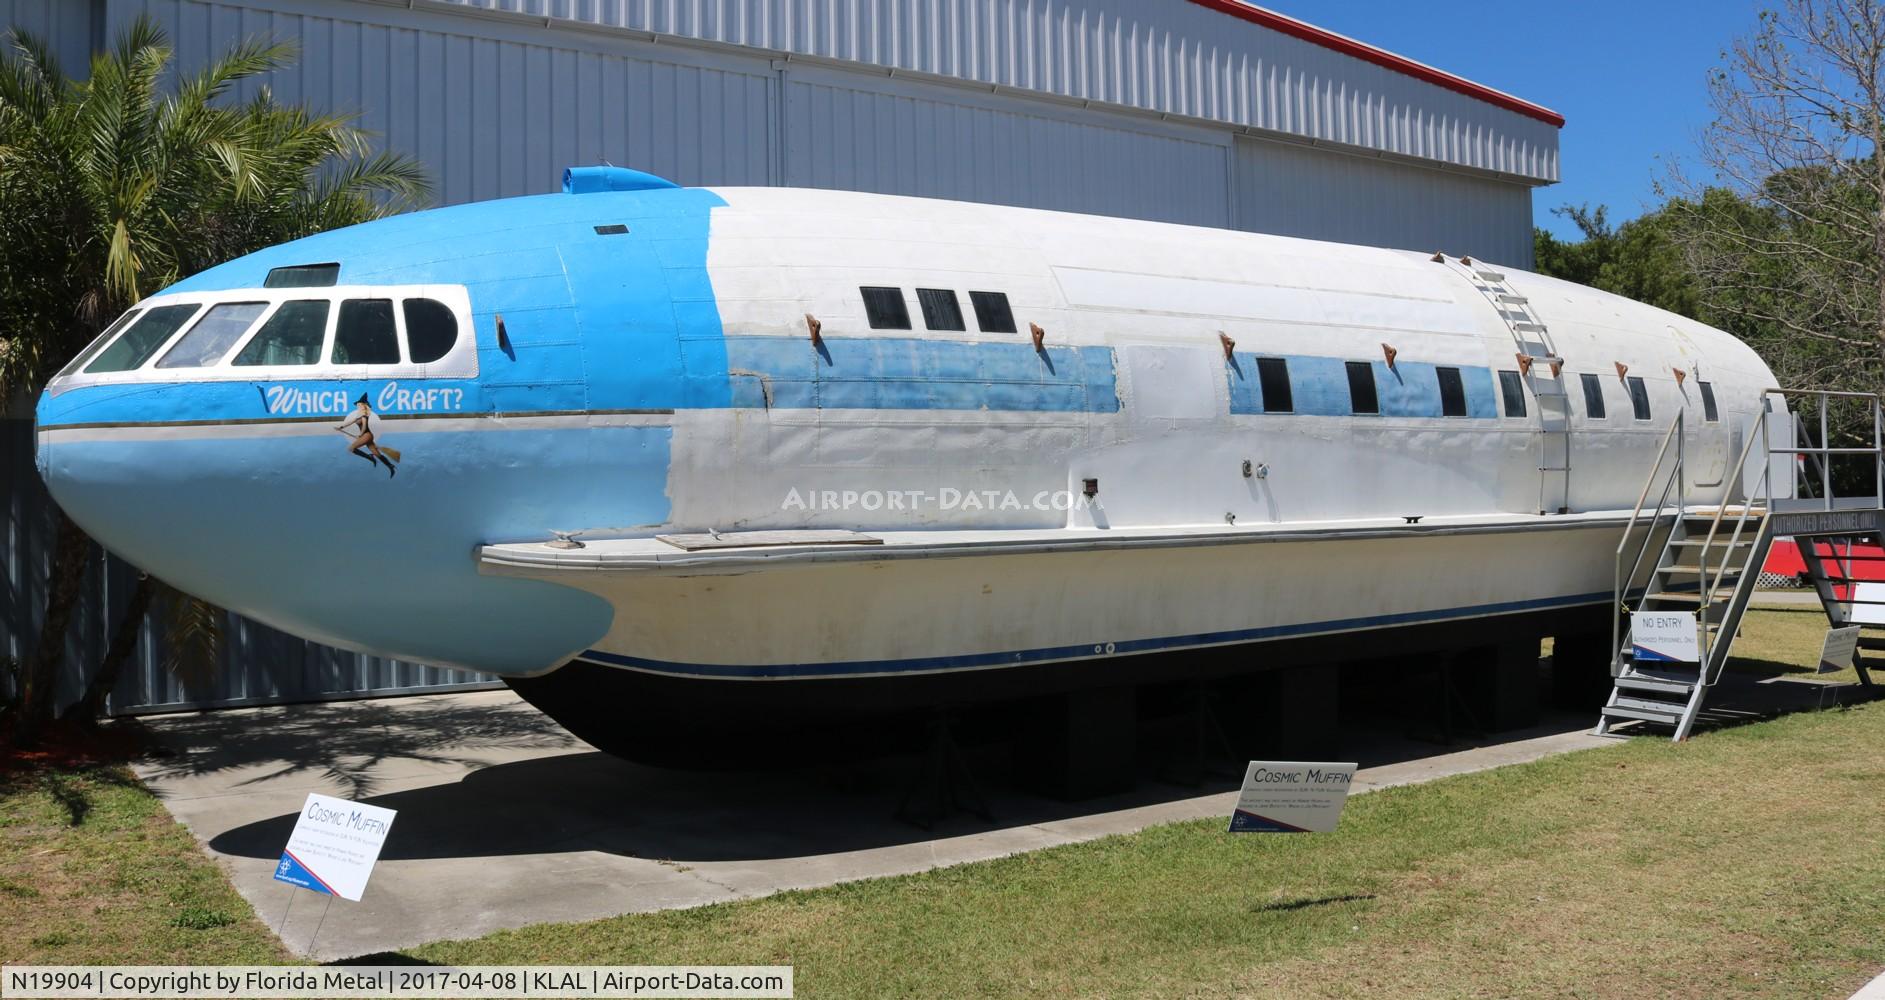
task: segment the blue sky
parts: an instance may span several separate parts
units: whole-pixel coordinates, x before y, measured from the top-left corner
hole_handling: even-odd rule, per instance
[[[1758,0],[1528,0],[1508,4],[1408,2],[1404,0],[1257,0],[1258,4],[1557,110],[1568,120],[1561,134],[1560,183],[1534,191],[1535,222],[1561,236],[1575,236],[1575,228],[1549,210],[1566,203],[1609,204],[1613,222],[1633,217],[1654,206],[1653,181],[1663,175],[1666,157],[1692,157],[1697,131],[1710,118],[1704,81],[1733,39],[1754,28]]]

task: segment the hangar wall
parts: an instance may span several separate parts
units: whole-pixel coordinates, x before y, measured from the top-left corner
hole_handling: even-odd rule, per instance
[[[199,64],[238,38],[259,34],[296,41],[302,58],[270,82],[283,100],[362,113],[361,124],[433,169],[441,202],[454,203],[552,190],[566,164],[605,161],[634,166],[689,184],[817,186],[966,199],[1479,255],[1519,266],[1530,264],[1530,187],[1557,177],[1555,126],[1274,33],[1184,0],[1139,5],[917,0],[872,0],[884,13],[874,22],[846,5],[803,2],[612,4],[513,0],[514,14],[494,13],[498,0],[423,0],[411,9],[358,0],[98,0],[106,36],[143,11],[169,30],[183,65]],[[965,40],[911,46],[910,24],[955,24]],[[898,67],[894,74],[839,60],[857,54]],[[1142,6],[1179,22],[1155,31]],[[682,40],[654,40],[642,30],[681,29]],[[1035,40],[1005,44],[998,22]],[[724,40],[748,38],[780,47],[738,49]],[[59,0],[0,0],[19,9]],[[863,25],[903,25],[876,38]],[[1233,35],[1253,38],[1238,60]],[[964,78],[929,74],[963,66]]]
[[[686,184],[813,186],[991,202],[1456,253],[1523,266],[1531,264],[1531,187],[1557,179],[1557,128],[1550,111],[1419,68],[1393,67],[1245,19],[1227,0],[664,0],[0,0],[0,19],[44,36],[71,72],[141,12],[169,31],[181,66],[197,66],[246,36],[294,41],[301,57],[268,81],[280,100],[353,113],[390,148],[417,155],[432,173],[440,202],[454,203],[554,190],[565,165],[606,161],[646,169]],[[488,685],[479,675],[340,653],[230,617],[221,671],[187,685],[161,669],[161,617],[152,616],[112,711],[147,711]],[[0,473],[7,475],[7,590],[0,604],[0,658],[25,658],[36,635],[52,514],[32,466],[30,420],[0,420]],[[103,555],[95,559],[67,655],[67,687],[76,695],[79,664],[98,661],[136,570]]]

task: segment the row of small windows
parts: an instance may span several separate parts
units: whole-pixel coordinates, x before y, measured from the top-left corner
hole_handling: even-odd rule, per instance
[[[125,313],[61,374],[81,371],[90,374],[128,371],[141,368],[192,319],[196,321],[153,365],[158,369],[217,367],[269,308],[267,302],[224,302],[204,307],[199,304],[164,305]],[[458,338],[458,322],[449,306],[429,298],[406,298],[396,303],[405,323],[404,352],[395,315],[395,300],[388,297],[340,300],[330,361],[337,365],[384,365],[437,362],[452,350]],[[228,363],[237,366],[296,366],[320,363],[332,301],[327,299],[288,300],[275,309]]]
[[[1286,358],[1259,357],[1256,362],[1264,412],[1283,413],[1293,412],[1293,399]],[[1362,415],[1380,414],[1379,396],[1372,362],[1348,361],[1345,366],[1352,413]],[[1461,368],[1436,366],[1435,371],[1443,417],[1463,417],[1469,415]],[[1525,417],[1528,413],[1524,383],[1520,371],[1505,370],[1497,372],[1505,417]],[[1587,419],[1604,420],[1607,412],[1601,378],[1593,373],[1580,375]],[[1645,379],[1631,375],[1625,379],[1635,420],[1653,419]],[[1706,422],[1717,422],[1720,418],[1712,383],[1697,380]]]
[[[861,291],[869,326],[874,329],[912,329],[911,318],[902,288],[864,285]],[[926,328],[932,331],[967,331],[965,317],[955,291],[949,289],[917,288],[917,297]],[[969,291],[969,297],[980,331],[988,333],[1018,333],[1006,294],[1001,292]]]

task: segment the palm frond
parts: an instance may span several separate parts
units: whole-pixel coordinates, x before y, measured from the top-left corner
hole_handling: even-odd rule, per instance
[[[165,639],[164,669],[189,687],[202,687],[214,676],[221,647],[220,609],[210,603],[163,584]]]

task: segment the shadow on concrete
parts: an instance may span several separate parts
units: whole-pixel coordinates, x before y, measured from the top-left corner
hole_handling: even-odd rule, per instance
[[[483,765],[494,752],[558,751],[584,746],[549,718],[516,701],[470,704],[451,697],[425,697],[280,706],[243,712],[209,712],[163,719],[163,751],[144,768],[156,779],[202,776],[241,767],[265,768],[232,784],[235,789],[299,775],[317,775],[338,786],[343,797],[362,799],[374,795],[383,779],[378,772],[388,760],[461,767]]]
[[[1009,746],[997,742],[968,749],[971,768],[982,780],[993,820],[958,813],[925,831],[893,817],[921,761],[908,755],[814,768],[747,772],[688,772],[653,768],[587,750],[546,717],[518,701],[466,704],[458,698],[298,706],[250,715],[240,726],[225,712],[166,725],[168,742],[184,751],[155,765],[162,774],[199,776],[230,768],[257,769],[227,787],[238,789],[285,775],[320,773],[360,799],[400,813],[381,860],[446,859],[596,852],[686,866],[690,863],[802,858],[1066,821],[1237,789],[1242,763],[1219,760],[1200,774],[1195,761],[1147,752],[1132,792],[1075,802],[1051,799],[1020,787]],[[1343,708],[1341,756],[1370,768],[1589,728],[1596,711],[1546,711],[1536,727],[1493,734],[1456,733],[1445,743],[1420,738],[1405,704],[1395,710],[1391,691]],[[1717,690],[1706,722],[1718,726],[1854,701],[1871,695],[1853,687],[1730,675]],[[290,812],[214,834],[210,848],[230,856],[274,859],[289,836],[297,815]],[[376,766],[390,760],[414,760],[473,769],[454,781],[376,794]],[[1172,774],[1189,774],[1197,781],[1166,780]]]
[[[400,813],[381,860],[434,859],[593,851],[678,864],[794,858],[862,850],[1053,822],[1237,790],[1242,778],[1241,763],[1217,761],[1195,781],[1166,781],[1160,775],[1184,770],[1154,756],[1142,768],[1132,792],[1075,802],[1047,798],[1002,779],[1013,770],[1005,745],[970,749],[971,768],[982,778],[993,820],[958,813],[927,830],[894,819],[895,808],[921,761],[910,756],[807,770],[740,773],[675,771],[646,767],[596,752],[561,754],[484,767],[452,782],[369,797],[364,800]],[[1554,716],[1532,729],[1440,745],[1367,730],[1353,733],[1344,752],[1368,767],[1587,728],[1590,720],[1579,713]],[[229,830],[210,839],[215,852],[242,857],[276,858],[297,817],[290,813]]]

